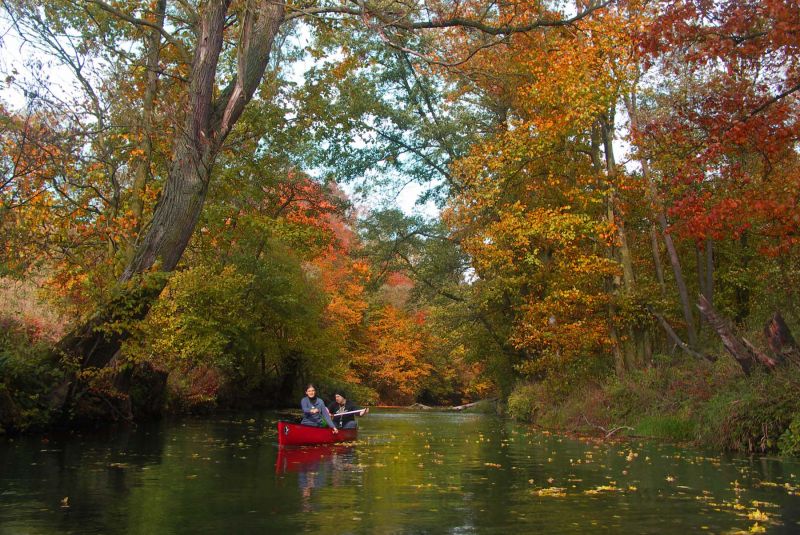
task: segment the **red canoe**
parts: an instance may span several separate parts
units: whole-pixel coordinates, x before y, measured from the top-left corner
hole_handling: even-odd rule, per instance
[[[278,421],[278,442],[280,446],[294,446],[324,444],[328,444],[349,441],[357,440],[357,429],[340,429],[338,433],[334,434],[332,429],[297,424],[283,421]]]

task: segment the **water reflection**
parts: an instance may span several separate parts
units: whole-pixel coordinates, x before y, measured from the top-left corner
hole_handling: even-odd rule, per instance
[[[302,473],[319,471],[321,466],[337,467],[341,469],[347,469],[353,467],[354,453],[354,447],[350,445],[322,445],[316,446],[293,448],[279,447],[276,462],[276,473],[281,474],[289,472],[298,472]]]
[[[607,443],[558,437],[490,416],[464,414],[375,412],[365,424],[356,443],[282,449],[277,446],[276,414],[171,422],[101,435],[0,440],[0,535],[24,533],[320,533],[539,533],[732,533],[760,528],[769,533],[800,533],[800,463],[772,458],[725,457],[659,443]],[[60,505],[67,497],[69,508]]]
[[[293,448],[279,447],[276,462],[276,474],[283,475],[288,473],[296,474],[297,482],[301,497],[301,509],[305,512],[310,512],[315,510],[313,497],[315,490],[330,486],[335,488],[347,484],[347,479],[343,476],[345,472],[352,472],[358,469],[355,459],[355,448],[351,445],[322,445],[317,446]]]

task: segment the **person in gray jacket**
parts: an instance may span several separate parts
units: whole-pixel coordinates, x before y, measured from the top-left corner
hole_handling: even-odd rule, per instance
[[[338,428],[334,425],[329,412],[322,399],[316,396],[316,390],[313,384],[309,384],[306,389],[306,397],[302,398],[301,402],[301,406],[303,413],[302,425],[306,425],[318,427],[323,427],[323,421],[332,430],[334,434],[338,433]]]

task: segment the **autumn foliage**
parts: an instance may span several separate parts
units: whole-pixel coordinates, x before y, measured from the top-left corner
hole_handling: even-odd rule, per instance
[[[27,105],[0,107],[0,276],[42,287],[38,298],[69,326],[89,325],[87,338],[112,340],[99,371],[75,354],[51,354],[50,366],[125,401],[124,374],[139,365],[166,374],[174,396],[200,404],[262,400],[267,404],[293,403],[304,381],[354,389],[361,403],[457,402],[510,393],[522,383],[555,398],[608,379],[622,381],[680,353],[701,362],[718,348],[718,333],[697,313],[697,297],[702,294],[736,329],[760,331],[766,318],[780,309],[792,326],[800,319],[800,158],[800,11],[795,0],[548,2],[435,2],[400,13],[322,13],[307,24],[311,44],[281,42],[281,54],[262,49],[257,80],[236,86],[249,71],[238,63],[267,41],[249,42],[249,11],[242,2],[165,4],[158,2],[62,3],[39,13],[20,1],[3,3],[23,35],[73,75],[77,94],[53,99],[46,78],[8,72],[5,84],[20,91]],[[433,219],[386,208],[365,194],[397,194],[416,180],[439,211]],[[258,13],[277,25],[253,25],[272,39],[284,21],[307,16],[295,7],[264,2]],[[217,28],[217,57],[192,56],[201,19]],[[187,200],[180,223],[155,217]],[[49,39],[51,26],[75,38],[60,44]],[[27,318],[32,326],[15,328],[24,346],[38,318]],[[136,313],[102,315],[122,302]],[[163,242],[174,244],[147,257],[142,250]]]

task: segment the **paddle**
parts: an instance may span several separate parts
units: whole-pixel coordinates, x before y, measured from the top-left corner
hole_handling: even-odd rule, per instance
[[[357,409],[359,410],[355,410],[341,413],[336,413],[330,415],[334,418],[348,415],[360,413],[366,409]]]

